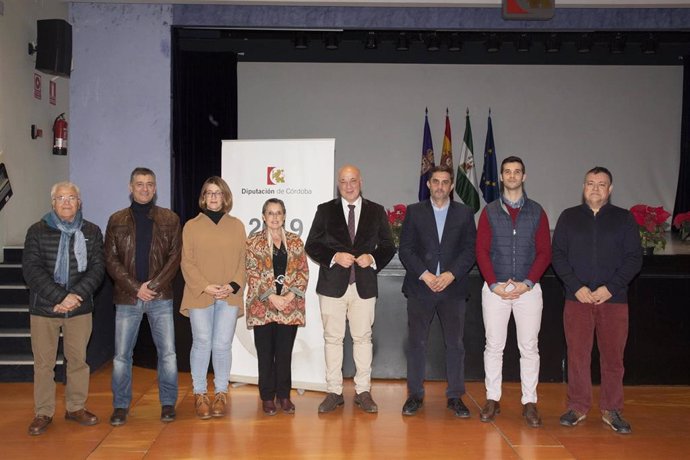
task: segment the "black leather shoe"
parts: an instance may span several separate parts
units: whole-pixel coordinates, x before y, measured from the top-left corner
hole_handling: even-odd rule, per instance
[[[172,405],[163,405],[161,411],[161,415],[160,420],[165,423],[168,423],[174,421],[176,417],[175,407]]]
[[[423,399],[415,396],[410,396],[406,401],[402,409],[402,414],[410,416],[415,415],[418,411],[423,405]]]
[[[449,398],[447,402],[447,408],[453,411],[456,416],[460,418],[470,418],[470,412],[463,402],[460,398]]]
[[[127,420],[128,413],[128,409],[124,408],[115,408],[110,418],[110,424],[113,426],[120,426],[125,424]]]

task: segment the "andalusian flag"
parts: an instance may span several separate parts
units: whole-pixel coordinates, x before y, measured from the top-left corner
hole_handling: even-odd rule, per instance
[[[485,144],[484,165],[480,186],[485,202],[489,203],[499,198],[500,194],[498,183],[497,163],[492,126],[491,115],[490,109],[489,111],[487,135]]]
[[[425,109],[425,121],[423,135],[423,141],[420,176],[418,194],[419,201],[423,201],[430,198],[430,192],[427,183],[430,177],[429,171],[434,165],[434,155],[431,134],[428,119],[428,109]]]
[[[480,202],[478,188],[478,184],[473,154],[473,144],[470,120],[469,115],[469,110],[467,110],[465,131],[463,140],[463,144],[460,156],[460,163],[457,170],[456,177],[456,185],[455,189],[460,199],[476,213],[480,208]]]
[[[451,172],[453,169],[452,146],[451,135],[451,129],[448,111],[448,108],[446,111],[445,128],[444,137],[441,156],[440,162],[440,166],[444,165],[449,167]],[[452,189],[450,193],[452,199]]]

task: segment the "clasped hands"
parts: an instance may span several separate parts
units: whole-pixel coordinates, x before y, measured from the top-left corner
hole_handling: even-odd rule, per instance
[[[82,297],[78,295],[73,293],[69,293],[62,301],[61,303],[55,305],[53,309],[54,313],[60,313],[64,314],[80,306],[83,299]]]
[[[612,295],[606,286],[601,286],[592,292],[588,287],[584,286],[574,293],[578,301],[582,303],[587,303],[597,305],[604,303],[612,297]]]
[[[221,300],[226,298],[234,292],[234,289],[228,284],[221,285],[217,284],[209,284],[204,290],[204,292],[210,295],[217,300]]]
[[[520,282],[510,279],[503,283],[498,283],[494,288],[492,292],[499,296],[504,300],[513,300],[518,299],[521,295],[530,290],[529,286],[523,282]]]
[[[295,294],[293,292],[289,292],[284,295],[272,294],[268,297],[269,303],[279,311],[283,311],[295,298]]]
[[[145,302],[154,300],[158,296],[158,292],[149,288],[148,286],[151,280],[142,283],[137,293],[137,298]]]
[[[349,268],[355,263],[361,268],[366,268],[370,266],[374,263],[374,257],[370,254],[362,254],[357,257],[349,253],[343,252],[337,252],[334,257],[334,262],[339,265],[345,268]]]
[[[455,276],[449,271],[444,272],[437,276],[428,271],[426,271],[421,277],[422,281],[434,292],[441,292],[449,285],[455,280]]]

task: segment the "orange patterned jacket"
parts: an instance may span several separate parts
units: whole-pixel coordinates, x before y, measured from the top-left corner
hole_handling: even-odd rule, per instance
[[[297,234],[283,231],[283,239],[287,252],[287,264],[282,293],[294,292],[295,297],[283,311],[279,311],[269,303],[268,297],[272,294],[276,294],[273,265],[272,244],[268,231],[265,229],[247,238],[246,256],[247,295],[246,300],[246,323],[248,328],[264,325],[273,322],[280,324],[305,326],[305,294],[308,282],[309,271],[303,242]]]

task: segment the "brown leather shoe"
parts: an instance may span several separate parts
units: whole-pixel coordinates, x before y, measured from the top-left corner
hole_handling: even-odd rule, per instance
[[[195,412],[197,417],[204,420],[211,418],[211,413],[209,397],[205,394],[194,394],[195,406]]]
[[[222,417],[226,415],[227,393],[223,392],[216,393],[212,406],[211,415],[214,417]]]
[[[66,411],[65,415],[65,419],[73,421],[85,426],[91,426],[99,423],[99,419],[95,414],[91,413],[85,409],[81,409],[73,412]]]
[[[366,391],[355,395],[354,402],[359,407],[364,411],[368,413],[378,413],[378,407],[371,396],[370,392]]]
[[[542,421],[540,417],[535,403],[528,403],[523,406],[523,415],[528,425],[534,428],[542,427]]]
[[[44,415],[36,415],[32,421],[28,429],[28,434],[34,436],[42,434],[45,432],[48,426],[52,422],[52,418]]]
[[[497,414],[500,414],[500,406],[499,402],[494,400],[488,399],[485,404],[480,413],[480,422],[493,422]]]
[[[263,412],[267,415],[272,416],[276,415],[277,411],[276,405],[275,404],[273,400],[268,400],[266,401],[262,401],[262,406]]]
[[[293,403],[291,402],[290,398],[278,398],[278,399],[280,406],[285,413],[290,414],[294,414],[295,412],[295,407]]]
[[[325,413],[334,411],[338,406],[344,405],[344,399],[341,393],[340,395],[333,393],[328,393],[325,398],[321,403],[318,408],[318,413]]]

